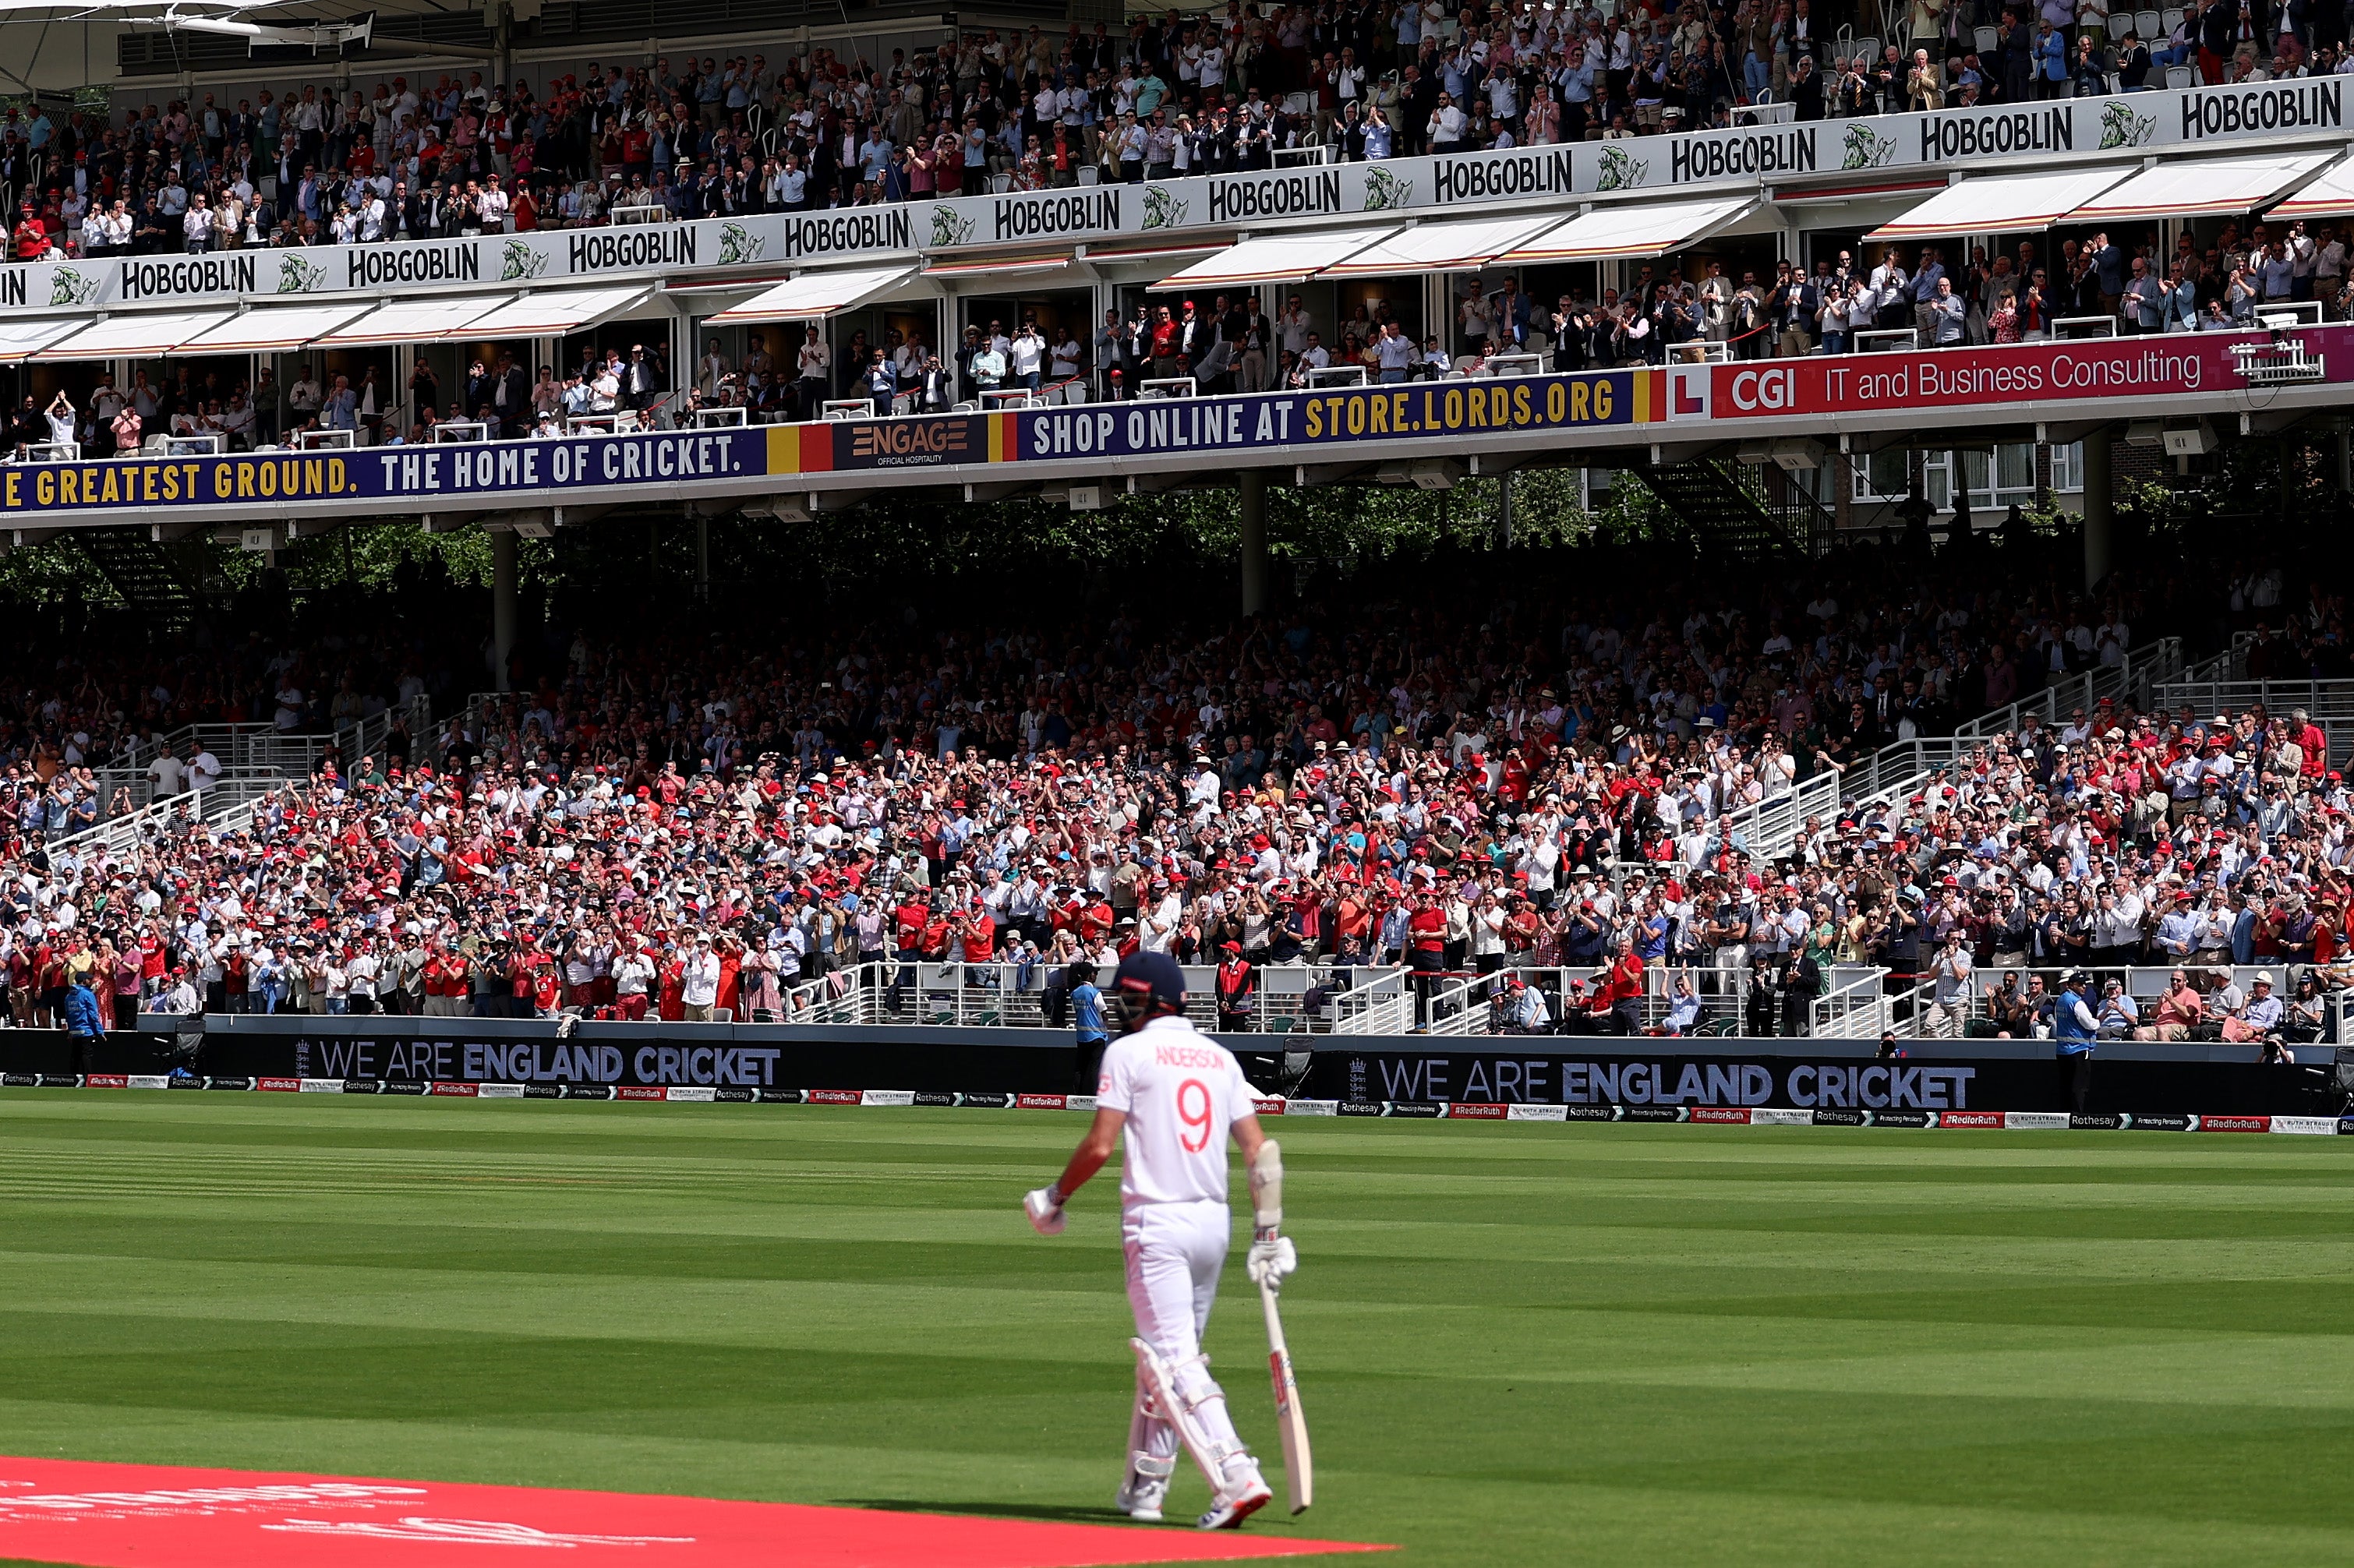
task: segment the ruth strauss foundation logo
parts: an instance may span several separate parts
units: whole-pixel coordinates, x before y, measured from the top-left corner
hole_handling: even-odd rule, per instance
[[[329,279],[326,270],[298,254],[289,253],[281,258],[277,292],[282,293],[306,292],[320,289]]]
[[[1189,202],[1174,196],[1166,187],[1149,185],[1144,191],[1142,228],[1148,230],[1178,226],[1184,223],[1189,208]]]
[[[1648,176],[1649,160],[1633,156],[1616,147],[1606,145],[1599,154],[1600,166],[1596,187],[1598,191],[1613,191],[1640,187]]]
[[[962,217],[952,208],[941,203],[932,208],[932,231],[928,248],[943,248],[961,246],[970,241],[975,226],[971,219]]]
[[[99,280],[88,277],[69,267],[60,266],[53,272],[50,304],[54,306],[87,304],[94,301],[101,286]]]
[[[752,232],[740,224],[730,222],[722,225],[719,264],[726,265],[751,262],[759,260],[765,249],[766,238]]]
[[[2158,123],[2156,116],[2139,113],[2124,102],[2113,101],[2105,107],[2102,116],[2100,147],[2105,149],[2147,145],[2154,136]]]
[[[1893,162],[1901,149],[1895,138],[1882,135],[1872,128],[1860,124],[1850,124],[1845,133],[1841,169],[1850,171],[1880,168]]]
[[[547,270],[550,260],[525,240],[510,238],[504,243],[501,276],[503,281],[533,279],[542,276]]]
[[[1410,202],[1413,184],[1377,165],[1367,171],[1363,211],[1379,211],[1402,208]]]

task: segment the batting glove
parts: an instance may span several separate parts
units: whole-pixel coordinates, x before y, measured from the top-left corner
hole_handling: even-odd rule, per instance
[[[1063,1233],[1066,1222],[1062,1193],[1057,1187],[1052,1185],[1027,1192],[1023,1203],[1027,1216],[1035,1232],[1045,1236],[1055,1236]]]
[[[1286,1235],[1253,1240],[1246,1260],[1246,1272],[1253,1284],[1279,1290],[1284,1278],[1295,1271],[1298,1266],[1296,1249],[1291,1239]]]

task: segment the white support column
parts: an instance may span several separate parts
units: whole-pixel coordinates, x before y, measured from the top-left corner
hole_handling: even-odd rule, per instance
[[[695,337],[695,320],[684,302],[684,295],[670,302],[670,376],[671,392],[675,395],[667,406],[674,419],[684,402],[683,389],[693,384],[698,345]]]
[[[406,439],[408,425],[416,419],[417,411],[409,406],[409,383],[416,366],[417,348],[414,343],[403,342],[394,344],[392,397],[394,400],[395,417],[400,421],[401,435]]]

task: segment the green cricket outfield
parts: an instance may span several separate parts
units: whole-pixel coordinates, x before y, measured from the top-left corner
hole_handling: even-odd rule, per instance
[[[1297,1120],[1269,1122],[1286,1147],[1288,1213],[1302,1262],[1283,1302],[1318,1463],[1318,1507],[1295,1520],[1270,1508],[1251,1532],[1394,1543],[1404,1564],[2272,1564],[2342,1561],[2354,1548],[2342,1494],[2354,1465],[2354,1339],[2340,1323],[2354,1267],[2354,1144],[2303,1138]],[[1055,1172],[1085,1122],[1070,1113],[33,1092],[1,1097],[0,1454],[599,1489],[1109,1522],[1131,1384],[1111,1171],[1080,1195],[1064,1237],[1034,1236],[1018,1198]],[[1236,1253],[1207,1342],[1244,1431],[1283,1495],[1260,1321]],[[1200,1477],[1182,1471],[1171,1517],[1204,1506]]]

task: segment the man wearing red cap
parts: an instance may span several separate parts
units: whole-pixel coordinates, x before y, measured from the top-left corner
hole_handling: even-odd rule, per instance
[[[1222,945],[1222,957],[1215,978],[1219,1031],[1225,1033],[1247,1032],[1251,1029],[1257,985],[1254,967],[1245,959],[1239,941],[1228,940]]]

